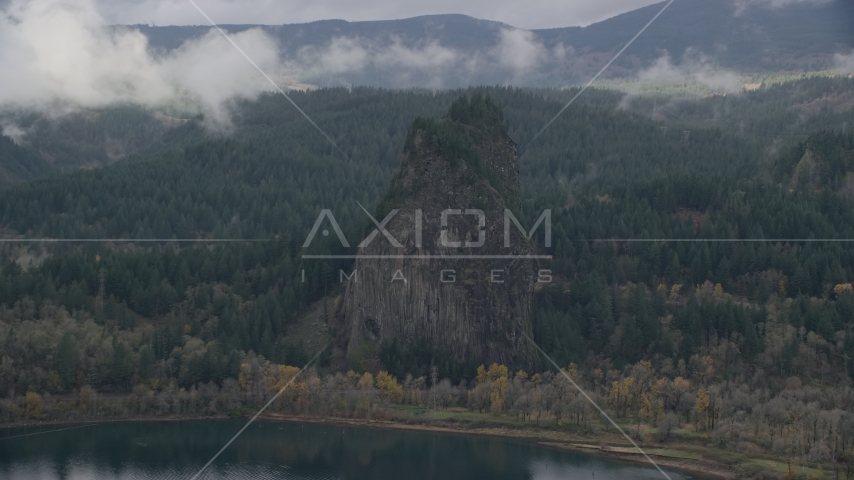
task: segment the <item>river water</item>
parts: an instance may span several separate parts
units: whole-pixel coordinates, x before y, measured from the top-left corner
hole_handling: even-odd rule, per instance
[[[201,479],[247,479],[450,480],[460,479],[485,480],[518,479],[543,480],[562,479],[629,480],[664,479],[652,466],[629,464],[577,453],[556,450],[539,446],[528,440],[472,435],[358,427],[346,427],[321,424],[259,421],[248,428],[209,468]],[[125,479],[142,480],[191,478],[243,425],[241,420],[113,423],[56,431],[67,427],[45,427],[25,429],[0,429],[0,479],[18,480],[43,479]],[[701,477],[667,471],[674,480],[696,479]]]

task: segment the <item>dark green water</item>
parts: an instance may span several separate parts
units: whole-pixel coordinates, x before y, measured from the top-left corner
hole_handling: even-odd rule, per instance
[[[554,479],[639,480],[665,478],[652,467],[621,463],[585,455],[539,447],[529,441],[492,437],[309,424],[258,422],[249,427],[200,478],[215,479],[318,479],[384,480],[525,479],[548,480]],[[40,434],[31,434],[63,427],[0,430],[0,479],[129,479],[140,480],[190,478],[243,426],[244,421],[220,421],[159,422],[106,424]],[[684,480],[697,477],[668,472],[672,479]]]

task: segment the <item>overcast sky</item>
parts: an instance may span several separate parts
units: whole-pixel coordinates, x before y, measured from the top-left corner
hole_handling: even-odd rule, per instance
[[[410,0],[195,0],[199,6],[218,23],[246,24],[274,24],[299,23],[325,19],[341,19],[352,21],[409,18],[420,15],[458,13],[480,18],[499,21],[518,27],[527,29],[587,25],[637,8],[656,3],[661,0]],[[102,13],[110,23],[123,24],[196,25],[205,23],[199,12],[186,0],[98,0]]]

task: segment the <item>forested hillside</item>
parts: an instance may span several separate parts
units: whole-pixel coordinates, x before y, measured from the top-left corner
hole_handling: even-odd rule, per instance
[[[188,146],[110,167],[2,190],[0,223],[10,237],[82,239],[242,239],[248,242],[202,246],[187,244],[104,243],[8,245],[0,292],[7,309],[31,299],[36,307],[45,301],[125,329],[162,322],[166,315],[207,328],[211,339],[227,335],[231,344],[271,355],[284,330],[275,326],[292,319],[338,284],[337,271],[343,264],[300,261],[301,245],[321,209],[330,208],[350,236],[360,233],[367,223],[356,202],[376,206],[393,174],[408,124],[418,115],[437,116],[456,95],[336,89],[297,95],[296,99],[338,140],[347,160],[276,96],[240,107],[240,129],[233,137],[208,139],[194,122],[171,131],[167,140]],[[592,92],[532,144],[525,144],[571,92],[529,92],[507,88],[488,91],[503,106],[511,134],[519,144],[524,219],[546,208],[554,209],[555,236],[552,267],[567,284],[544,291],[541,307],[543,341],[564,361],[581,361],[590,351],[630,363],[653,353],[688,356],[702,344],[698,332],[663,340],[656,319],[640,337],[620,325],[617,286],[644,284],[636,293],[652,296],[659,285],[684,285],[683,297],[708,280],[738,297],[767,302],[773,293],[783,298],[805,295],[821,298],[853,275],[849,246],[840,242],[774,242],[769,239],[854,239],[848,199],[837,190],[782,189],[779,175],[795,175],[791,159],[806,147],[790,143],[785,154],[767,155],[767,137],[694,126],[689,141],[661,133],[661,121],[638,112],[614,110],[621,96],[607,91]],[[761,106],[748,120],[765,131],[781,93],[771,90],[728,101],[733,109],[747,103]],[[215,327],[224,310],[192,307],[188,302],[205,306],[204,297],[227,299],[232,313],[254,308],[256,313],[237,320],[248,325],[228,334]],[[844,315],[806,326],[828,338],[845,329]],[[852,91],[848,81],[815,80],[800,89]],[[610,313],[594,320],[577,309],[611,304]],[[644,341],[630,350],[613,343],[615,332]],[[697,102],[696,111],[718,109],[719,98]],[[815,125],[837,123],[836,113],[812,119]],[[274,306],[258,311],[256,298],[269,298]],[[845,165],[833,167],[837,179],[844,177]],[[650,238],[664,239],[659,242],[630,242]],[[851,137],[836,133],[837,143]],[[739,239],[770,241],[714,242]],[[569,298],[560,292],[571,284]]]
[[[0,188],[48,176],[109,165],[137,153],[157,151],[165,144],[175,142],[166,138],[170,129],[181,125],[189,120],[171,117],[162,113],[134,106],[123,106],[94,110],[84,110],[55,115],[33,112],[4,110],[0,115],[0,123],[3,127],[2,134],[10,125],[17,135],[16,145],[5,135],[0,138],[4,145],[0,147]]]
[[[851,174],[854,169],[854,145],[851,141],[851,137],[838,132],[826,131],[821,131],[812,135],[782,158],[778,165],[777,172],[784,184],[788,181],[789,186],[793,188],[804,187],[811,187],[816,190],[834,192],[840,191],[846,194],[852,193]]]
[[[0,136],[0,187],[2,187],[47,175],[50,169],[46,162],[33,153],[23,148],[16,145],[11,138],[4,136]]]
[[[541,266],[553,271],[554,281],[538,291],[533,314],[535,340],[620,416],[654,424],[673,412],[718,435],[721,445],[738,447],[745,424],[756,428],[748,440],[770,450],[804,445],[804,438],[780,433],[767,415],[786,402],[825,416],[852,407],[851,380],[854,376],[854,213],[849,185],[854,144],[852,111],[832,102],[806,115],[782,99],[795,90],[797,103],[853,94],[852,79],[810,79],[738,96],[683,100],[646,109],[647,98],[634,99],[628,108],[619,92],[591,90],[533,142],[535,134],[575,92],[482,88],[502,109],[509,133],[518,145],[523,225],[532,225],[544,208],[553,210],[553,245],[546,249],[541,229],[531,247],[555,258]],[[0,394],[3,419],[15,418],[24,393],[60,395],[101,392],[174,395],[180,388],[252,392],[255,400],[282,379],[276,365],[299,365],[316,352],[290,334],[296,327],[317,329],[335,337],[333,316],[343,288],[339,271],[352,268],[349,260],[321,261],[303,258],[303,242],[322,209],[331,209],[349,239],[361,238],[371,224],[357,203],[376,210],[398,166],[408,128],[416,117],[440,117],[462,92],[385,91],[365,88],[295,93],[293,97],[342,148],[338,152],[278,96],[239,105],[232,135],[211,137],[196,120],[169,131],[156,152],[104,168],[19,185],[0,191],[0,226],[6,239],[80,239],[70,242],[27,241],[4,244],[0,276]],[[538,390],[559,387],[553,377],[514,374],[516,365],[478,373],[478,359],[458,363],[424,346],[391,343],[348,366],[360,373],[386,371],[399,381],[411,376],[407,391],[423,391],[432,366],[455,387],[447,403],[482,410],[515,408],[519,416]],[[331,234],[312,243],[311,253],[347,253]],[[358,376],[334,377],[326,353],[321,359],[319,378],[328,373],[344,388],[356,388]],[[498,406],[488,392],[496,382],[512,382],[517,401],[503,396]],[[563,419],[567,411],[553,404],[538,407],[549,418]],[[801,429],[803,416],[778,421]],[[848,452],[852,436],[844,437],[839,452]],[[306,311],[322,311],[306,325]],[[576,421],[590,416],[578,410]],[[661,108],[674,115],[661,119]]]

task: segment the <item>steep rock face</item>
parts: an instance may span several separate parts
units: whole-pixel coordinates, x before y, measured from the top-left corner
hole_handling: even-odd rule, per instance
[[[446,118],[439,120],[418,119],[409,133],[400,169],[376,218],[381,223],[388,214],[395,213],[385,227],[397,245],[380,232],[368,243],[360,245],[352,279],[348,282],[342,307],[347,338],[347,355],[352,359],[384,342],[393,340],[404,347],[422,342],[434,350],[449,353],[458,361],[498,362],[515,365],[533,365],[537,360],[529,343],[522,334],[531,335],[531,303],[536,271],[534,260],[525,257],[533,254],[530,245],[511,222],[508,248],[505,239],[505,207],[512,209],[518,201],[518,171],[515,145],[501,125],[501,113],[490,101],[476,96],[470,101],[464,98],[455,102]]]

